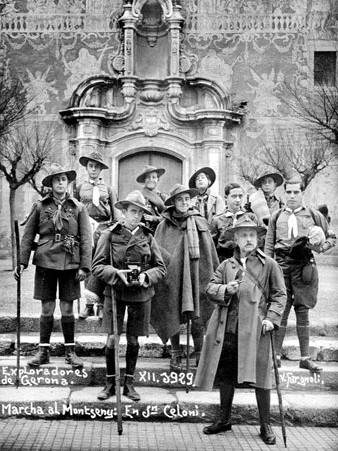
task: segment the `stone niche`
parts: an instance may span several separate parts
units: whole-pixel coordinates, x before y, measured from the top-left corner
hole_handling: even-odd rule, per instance
[[[129,173],[136,164],[138,172],[143,164],[161,164],[168,172],[175,171],[177,177],[163,177],[164,189],[169,190],[172,183],[177,182],[187,183],[190,176],[199,166],[211,166],[216,169],[217,179],[215,190],[220,190],[229,179],[231,171],[229,163],[236,128],[241,122],[244,115],[243,110],[233,107],[229,94],[211,77],[205,78],[188,75],[191,65],[190,57],[183,52],[184,22],[179,3],[168,0],[138,0],[124,2],[123,11],[118,21],[120,29],[120,46],[117,52],[109,57],[110,76],[91,77],[80,84],[73,94],[68,108],[60,113],[63,119],[69,126],[69,147],[76,161],[83,154],[93,150],[100,151],[110,165],[109,181],[118,189],[120,197],[136,187],[133,174]]]

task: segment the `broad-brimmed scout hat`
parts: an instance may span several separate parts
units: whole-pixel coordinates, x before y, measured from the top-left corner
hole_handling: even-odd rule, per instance
[[[216,179],[216,175],[213,169],[209,167],[203,167],[195,172],[191,177],[189,180],[189,186],[190,188],[194,188],[196,187],[195,182],[196,177],[201,173],[203,173],[207,175],[210,180],[210,184],[209,187],[211,187],[215,181]]]
[[[173,205],[175,197],[178,195],[185,193],[189,194],[191,198],[195,197],[199,194],[198,190],[194,188],[190,189],[180,184],[175,184],[172,188],[169,193],[169,196],[164,203],[166,206]]]
[[[273,178],[277,186],[281,186],[284,180],[281,174],[277,173],[271,173],[266,171],[261,175],[254,181],[254,185],[256,189],[260,188],[263,180],[264,178],[269,177]]]
[[[87,167],[88,160],[89,161],[94,161],[101,164],[103,170],[104,169],[108,169],[109,167],[104,163],[102,155],[98,152],[96,151],[94,151],[89,154],[81,156],[79,160],[80,164],[85,167]]]
[[[147,165],[146,165],[144,170],[143,171],[136,179],[137,182],[140,183],[144,183],[145,181],[146,176],[150,173],[155,172],[158,174],[158,178],[159,177],[165,173],[165,169],[161,168],[157,168],[153,166]]]
[[[264,228],[259,226],[247,216],[243,215],[237,220],[232,228],[227,231],[233,235],[238,231],[245,229],[249,229],[256,230],[258,236],[264,235],[266,233],[266,229]]]
[[[42,185],[46,187],[51,187],[52,178],[56,175],[63,174],[63,173],[67,175],[68,181],[71,182],[75,180],[76,176],[77,175],[75,170],[68,170],[63,167],[57,163],[53,163],[50,168],[49,173],[42,181]]]
[[[118,209],[122,210],[125,209],[131,204],[140,208],[147,214],[152,215],[152,212],[147,208],[145,199],[141,192],[137,190],[134,190],[128,194],[124,200],[116,202],[114,206]]]

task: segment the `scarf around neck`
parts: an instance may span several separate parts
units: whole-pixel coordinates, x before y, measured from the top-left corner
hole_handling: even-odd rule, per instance
[[[185,220],[187,225],[185,231],[185,235],[184,239],[187,240],[190,259],[200,259],[199,244],[199,238],[196,225],[195,219],[193,214],[189,211],[182,215],[178,215],[174,210],[173,214],[173,218],[175,218],[177,222],[181,222]]]

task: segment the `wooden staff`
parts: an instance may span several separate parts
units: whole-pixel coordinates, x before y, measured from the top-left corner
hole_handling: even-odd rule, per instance
[[[186,393],[189,393],[188,380],[188,375],[190,368],[190,336],[191,326],[191,322],[190,318],[188,318],[187,323],[187,346],[186,365]]]
[[[271,344],[273,361],[274,370],[276,383],[276,389],[278,397],[279,408],[282,431],[283,439],[285,447],[287,447],[286,436],[286,429],[284,413],[282,398],[280,387],[279,375],[277,361],[275,349],[274,338],[273,329],[270,333]]]
[[[16,349],[17,353],[17,359],[16,384],[15,384],[18,389],[20,382],[20,361],[21,343],[20,339],[21,329],[21,283],[20,260],[20,240],[18,220],[14,220],[14,226],[16,245],[16,260],[17,272],[18,276],[16,280],[17,280],[17,345]]]
[[[122,407],[121,403],[120,380],[119,352],[119,340],[117,324],[117,312],[115,292],[113,286],[111,286],[112,310],[113,323],[114,339],[114,348],[115,370],[115,388],[116,394],[117,416],[117,426],[118,434],[122,435],[123,430],[122,419]],[[113,265],[113,262],[111,246],[110,244],[110,257],[111,265]]]

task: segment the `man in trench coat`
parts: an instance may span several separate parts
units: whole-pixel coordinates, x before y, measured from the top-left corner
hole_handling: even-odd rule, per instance
[[[203,430],[204,434],[213,434],[231,430],[231,410],[235,387],[255,387],[261,427],[260,436],[266,444],[275,444],[276,438],[270,426],[270,391],[272,387],[272,359],[269,332],[279,326],[286,301],[286,291],[282,272],[277,263],[257,248],[257,237],[265,229],[258,227],[249,217],[242,217],[232,229],[236,246],[233,257],[223,261],[216,270],[207,288],[208,299],[217,304],[209,323],[196,376],[195,385],[204,390],[211,390],[216,376],[219,385],[221,410],[220,416],[214,423]]]

